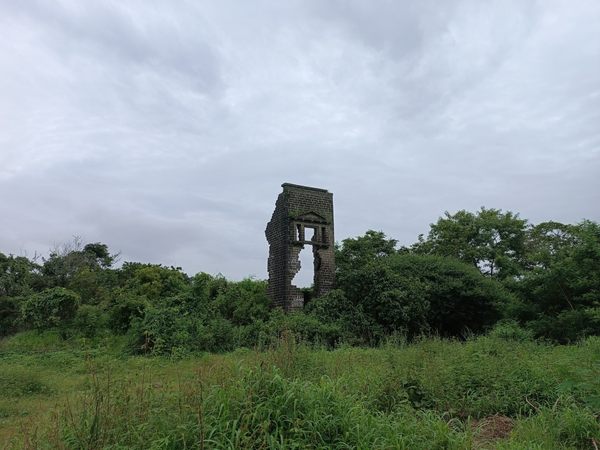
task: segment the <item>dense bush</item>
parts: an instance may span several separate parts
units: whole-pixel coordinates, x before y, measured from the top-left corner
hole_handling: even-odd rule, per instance
[[[496,324],[489,334],[491,337],[508,341],[513,341],[522,342],[532,340],[534,336],[533,331],[522,328],[515,320],[503,320]]]
[[[0,337],[8,335],[15,332],[19,329],[21,313],[19,304],[20,302],[20,297],[0,297]]]
[[[396,255],[390,259],[390,265],[395,272],[416,279],[426,287],[424,295],[429,308],[426,318],[429,327],[438,333],[444,335],[456,336],[467,331],[481,332],[497,321],[500,317],[500,309],[507,303],[511,301],[511,297],[501,284],[492,279],[484,277],[474,268],[450,258],[430,256],[404,255]]]
[[[534,332],[535,336],[548,338],[556,342],[564,343],[571,342],[575,342],[587,336],[600,335],[600,308],[587,308],[589,309],[566,310],[561,312],[554,316],[547,314],[542,314],[536,319],[527,324],[528,328]]]
[[[361,265],[338,273],[338,284],[340,289],[311,302],[307,309],[322,320],[335,323],[340,330],[360,338],[364,343],[376,343],[385,336],[395,333],[406,334],[410,337],[425,333],[434,333],[451,336],[459,336],[469,332],[481,332],[499,320],[502,306],[511,301],[511,296],[498,281],[485,277],[474,268],[454,259],[429,255],[397,254],[386,254],[364,261]]]
[[[134,321],[129,332],[132,350],[136,353],[170,354],[174,352],[208,350],[212,345],[213,341],[212,337],[202,322],[179,308],[175,307],[158,308],[150,306],[146,309],[143,317]]]
[[[38,330],[48,329],[54,327],[64,328],[70,325],[77,311],[80,301],[79,296],[74,292],[64,288],[57,287],[46,289],[39,293],[25,298],[21,303],[21,317],[23,322]]]
[[[89,338],[96,336],[100,331],[106,329],[107,321],[107,316],[104,310],[97,306],[89,305],[81,305],[76,312],[73,321],[73,327],[79,334]]]
[[[114,332],[121,333],[128,331],[133,320],[143,317],[148,301],[143,297],[141,297],[133,294],[121,293],[116,297],[114,302],[110,304],[109,311],[109,322],[110,327]]]

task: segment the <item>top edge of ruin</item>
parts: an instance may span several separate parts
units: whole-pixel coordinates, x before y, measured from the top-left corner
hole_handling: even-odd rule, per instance
[[[284,189],[291,187],[292,188],[297,188],[301,189],[312,190],[320,192],[328,192],[328,190],[326,189],[301,185],[286,182],[281,185]]]

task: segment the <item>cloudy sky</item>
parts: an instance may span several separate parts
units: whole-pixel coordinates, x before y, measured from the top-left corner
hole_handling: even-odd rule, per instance
[[[408,1],[390,0],[154,1],[0,0],[0,252],[33,255],[78,235],[86,242],[104,242],[128,260],[178,265],[189,273],[205,271],[238,279],[248,275],[266,278],[267,244],[263,233],[283,181],[326,188],[334,193],[337,241],[376,228],[408,245],[445,211],[491,207],[518,212],[535,223],[551,219],[567,222],[600,218],[600,4],[597,0]]]

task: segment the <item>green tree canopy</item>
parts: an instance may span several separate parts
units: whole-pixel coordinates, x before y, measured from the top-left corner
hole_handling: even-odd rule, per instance
[[[538,242],[533,247],[532,260],[537,263],[513,286],[520,294],[523,301],[516,315],[522,322],[530,322],[540,336],[545,335],[558,340],[573,340],[587,334],[600,334],[600,224],[589,221],[585,221],[577,225],[559,226],[555,223],[534,230]],[[548,234],[547,229],[559,230],[559,234],[553,231]]]
[[[342,244],[336,247],[336,265],[339,272],[343,272],[350,269],[367,263],[376,259],[394,254],[396,251],[397,240],[389,238],[381,231],[368,230],[365,235],[354,238],[349,238],[342,241]]]
[[[525,244],[527,220],[519,218],[519,215],[509,211],[503,212],[499,209],[487,209],[483,207],[475,213],[462,210],[454,214],[447,213],[435,223],[430,225],[430,230],[426,238],[419,236],[419,242],[412,246],[414,253],[429,254],[452,257],[475,266],[484,274],[502,279],[520,274],[524,267]]]
[[[5,297],[14,297],[27,294],[31,291],[33,286],[39,282],[39,271],[40,267],[34,262],[23,256],[6,255],[0,252],[0,298]]]

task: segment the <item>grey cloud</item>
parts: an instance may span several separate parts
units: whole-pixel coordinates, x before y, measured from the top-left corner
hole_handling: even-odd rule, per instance
[[[105,242],[126,259],[178,265],[191,272],[203,270],[236,278],[267,275],[264,230],[283,181],[327,187],[334,192],[337,240],[363,233],[368,228],[380,229],[408,245],[446,210],[485,206],[515,210],[533,221],[599,219],[600,121],[600,7],[593,1],[523,1],[377,2],[341,1],[178,2],[52,2],[40,1],[1,4],[0,83],[0,252],[33,253],[80,234],[84,240]]]
[[[30,2],[16,2],[14,6],[15,12],[31,26],[40,30],[43,38],[57,40],[62,47],[60,56],[68,62],[102,61],[102,65],[122,65],[119,69],[136,70],[135,66],[164,71],[171,77],[181,75],[193,82],[195,89],[202,90],[215,87],[220,81],[217,56],[211,45],[207,43],[208,25],[198,13],[187,6],[178,13],[169,8],[167,4],[151,6],[144,2],[123,3],[114,1],[81,3],[74,1],[53,2],[41,0]],[[194,16],[193,23],[188,16],[191,12]]]

